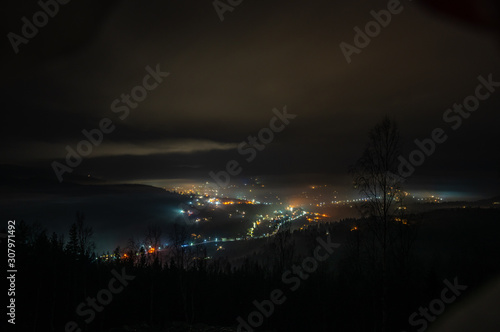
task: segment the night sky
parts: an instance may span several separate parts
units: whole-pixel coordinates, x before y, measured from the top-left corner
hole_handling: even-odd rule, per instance
[[[440,315],[446,316],[430,329],[498,331],[499,270],[500,246],[500,1],[496,0],[300,0],[10,0],[2,5],[0,155],[0,242],[8,244],[9,318],[17,311],[20,330],[63,330],[150,331],[237,331],[244,324],[269,331],[394,331],[431,323]],[[369,145],[370,130],[394,120],[401,133],[400,180],[386,177],[393,154],[382,146],[376,162],[358,162]]]
[[[142,183],[166,183],[209,179],[208,172],[224,169],[227,161],[234,159],[242,161],[242,177],[260,175],[284,183],[307,183],[321,180],[346,187],[350,181],[347,169],[361,155],[370,129],[387,114],[399,124],[406,158],[415,147],[414,140],[428,138],[436,127],[443,128],[449,137],[416,171],[409,183],[410,188],[486,196],[498,193],[500,136],[499,125],[500,87],[456,130],[442,120],[445,111],[475,92],[479,75],[500,82],[498,34],[442,16],[415,2],[402,1],[403,10],[358,54],[352,55],[352,62],[348,64],[339,46],[343,42],[353,44],[355,26],[364,27],[372,18],[369,11],[387,9],[387,1],[353,2],[309,1],[245,1],[226,13],[222,22],[210,1],[105,1],[73,1],[60,7],[58,13],[26,44],[21,44],[16,55],[7,37],[2,44],[2,79],[1,163],[50,169],[53,161],[64,162],[67,144],[74,148],[84,137],[81,130],[98,128],[102,118],[109,118],[115,127],[73,172],[114,181]],[[290,114],[298,115],[248,164],[237,151],[237,145],[269,125],[274,109],[282,110],[285,106]],[[124,120],[110,108],[113,101],[143,82],[148,66],[169,73]],[[23,16],[31,17],[39,8],[35,3],[23,5],[10,2],[4,10],[4,31],[20,34]]]

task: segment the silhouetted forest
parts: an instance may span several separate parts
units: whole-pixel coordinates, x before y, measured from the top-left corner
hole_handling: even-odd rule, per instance
[[[287,299],[255,331],[380,331],[381,266],[375,239],[376,234],[370,231],[370,219],[352,219],[317,225],[291,233],[286,228],[268,241],[264,247],[254,248],[241,263],[235,264],[229,258],[209,259],[203,246],[183,247],[183,237],[190,231],[177,225],[169,235],[172,241],[166,253],[148,253],[131,245],[106,261],[97,257],[92,244],[92,230],[85,226],[83,214],[78,214],[68,235],[50,234],[37,224],[17,223],[18,278],[17,283],[18,327],[23,331],[64,331],[67,323],[73,321],[84,331],[136,330],[141,331],[237,331],[237,316],[245,318],[256,308],[252,302],[267,300],[274,289],[282,290]],[[395,223],[394,234],[398,234],[388,248],[386,272],[387,288],[387,331],[413,330],[407,321],[410,314],[440,295],[444,279],[457,279],[469,288],[455,302],[462,301],[479,286],[500,273],[499,209],[466,209],[441,210],[406,216],[405,223]],[[293,291],[282,280],[283,273],[313,254],[318,238],[326,239],[341,245]],[[91,315],[77,315],[76,310],[79,305],[108,287],[110,279],[123,272],[133,277],[88,324],[84,321]]]

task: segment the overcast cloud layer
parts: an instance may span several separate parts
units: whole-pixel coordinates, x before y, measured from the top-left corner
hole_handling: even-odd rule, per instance
[[[19,54],[15,55],[6,37],[2,54],[4,78],[0,94],[4,107],[1,132],[2,163],[49,167],[52,160],[64,160],[67,145],[74,147],[82,138],[81,130],[97,128],[102,118],[110,118],[116,127],[75,171],[109,179],[130,181],[181,178],[208,178],[208,171],[222,169],[229,159],[244,160],[235,150],[238,144],[267,125],[273,116],[272,109],[285,107],[297,116],[253,162],[245,167],[243,175],[266,174],[289,175],[295,179],[305,179],[300,174],[327,174],[335,178],[347,177],[347,169],[362,152],[369,129],[387,114],[399,123],[406,151],[414,149],[413,140],[427,138],[435,127],[447,127],[442,118],[445,110],[474,92],[478,75],[491,75],[500,82],[498,36],[445,19],[411,2],[403,1],[404,10],[348,65],[339,47],[340,42],[353,43],[354,26],[363,26],[371,19],[370,10],[386,9],[387,1],[332,3],[328,1],[289,1],[243,2],[221,22],[210,1],[154,2],[118,1],[103,5],[95,0],[84,4],[73,2],[60,8],[60,13],[27,45],[21,45]],[[442,190],[453,181],[453,190],[473,190],[482,187],[491,192],[499,183],[499,122],[500,91],[497,91],[454,133],[414,175],[427,183],[439,183]],[[124,121],[111,111],[112,102],[142,82],[148,66],[157,66],[170,73]],[[15,4],[8,4],[9,18],[4,20],[6,31],[20,32],[22,15],[30,16],[38,7],[14,8]]]

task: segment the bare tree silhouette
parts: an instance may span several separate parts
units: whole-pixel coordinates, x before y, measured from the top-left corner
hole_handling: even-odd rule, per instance
[[[376,239],[371,249],[373,257],[380,259],[381,275],[381,305],[382,315],[381,319],[382,331],[386,331],[387,319],[387,273],[389,248],[392,242],[390,228],[396,220],[396,216],[401,205],[396,203],[402,201],[403,195],[401,188],[401,180],[393,175],[397,174],[398,160],[400,153],[400,135],[399,130],[395,122],[386,117],[370,131],[368,143],[362,156],[350,169],[353,179],[354,186],[364,198],[363,202],[357,206],[362,216],[370,220],[367,226]]]

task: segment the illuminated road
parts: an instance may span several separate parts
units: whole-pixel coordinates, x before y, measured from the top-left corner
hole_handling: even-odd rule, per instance
[[[211,244],[216,244],[228,242],[246,241],[256,239],[268,238],[276,235],[279,231],[285,220],[282,220],[277,226],[275,230],[272,233],[264,235],[241,238],[216,238],[216,240],[208,240],[210,241],[205,240],[202,242],[182,245],[182,247],[192,247],[200,245]],[[304,217],[304,215],[299,215],[301,216],[290,217],[287,221],[291,222],[300,218]]]

